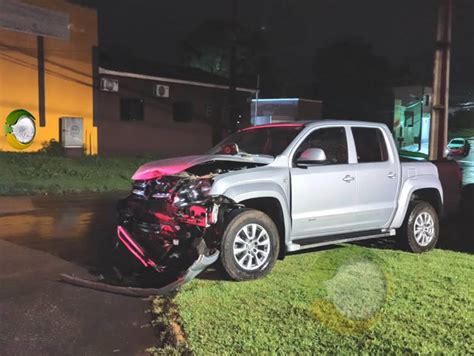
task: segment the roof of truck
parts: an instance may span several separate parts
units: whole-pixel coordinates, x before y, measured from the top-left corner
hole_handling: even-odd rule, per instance
[[[302,127],[300,126],[310,127],[315,126],[322,123],[332,125],[338,125],[367,126],[382,127],[387,126],[382,123],[361,121],[345,120],[341,120],[325,119],[323,120],[309,120],[282,122],[274,123],[252,126],[242,129],[242,130],[246,130],[262,128],[281,127]]]

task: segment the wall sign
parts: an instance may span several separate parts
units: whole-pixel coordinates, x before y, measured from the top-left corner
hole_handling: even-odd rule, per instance
[[[36,134],[36,130],[35,119],[28,111],[20,109],[12,112],[7,116],[4,128],[5,133],[7,142],[14,148],[22,150],[28,148],[32,144]]]

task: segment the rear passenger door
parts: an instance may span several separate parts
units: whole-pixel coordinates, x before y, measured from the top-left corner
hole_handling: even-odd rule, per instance
[[[351,131],[357,156],[357,163],[352,165],[355,176],[356,188],[356,197],[357,229],[367,230],[383,228],[387,227],[395,210],[399,186],[400,167],[398,156],[394,156],[394,149],[389,149],[389,137],[387,137],[387,133],[378,127],[351,127]]]

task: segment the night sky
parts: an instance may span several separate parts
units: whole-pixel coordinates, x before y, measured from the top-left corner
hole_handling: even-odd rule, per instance
[[[372,43],[377,54],[385,56],[396,66],[406,62],[416,71],[422,71],[430,75],[432,65],[437,4],[434,0],[247,0],[239,0],[239,22],[265,28],[271,45],[271,52],[278,66],[282,68],[286,80],[293,82],[295,94],[311,84],[311,63],[316,49],[335,40],[351,36],[361,37]],[[180,41],[204,20],[230,18],[231,0],[174,0],[170,1],[148,0],[90,0],[99,10],[100,44],[103,48],[119,48],[129,50],[134,56],[168,63],[179,64],[178,50]],[[455,90],[474,88],[474,0],[455,0],[453,27],[452,85]]]

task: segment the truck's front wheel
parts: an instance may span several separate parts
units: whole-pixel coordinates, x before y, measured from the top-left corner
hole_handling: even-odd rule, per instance
[[[429,203],[421,201],[412,201],[408,209],[404,224],[401,230],[401,236],[399,236],[399,242],[404,249],[417,253],[428,251],[433,249],[437,242],[439,234],[439,222],[437,212]]]
[[[232,214],[228,222],[221,241],[221,261],[225,270],[230,277],[235,280],[247,280],[260,278],[270,272],[276,261],[279,250],[279,238],[278,231],[273,221],[263,212],[251,209],[242,209]]]

